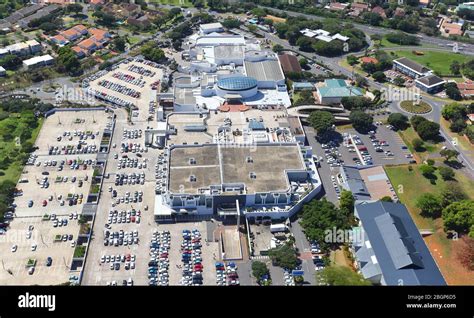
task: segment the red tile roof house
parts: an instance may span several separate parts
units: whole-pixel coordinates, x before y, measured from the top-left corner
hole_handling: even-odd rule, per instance
[[[348,4],[346,3],[333,2],[329,4],[329,9],[333,11],[341,11],[345,10],[348,6]]]
[[[464,98],[470,98],[474,96],[474,82],[470,80],[468,80],[466,81],[461,83],[457,83],[457,86],[461,94]]]
[[[71,49],[75,52],[77,57],[80,58],[82,58],[86,56],[87,54],[87,52],[83,49],[78,46],[73,46]]]
[[[397,7],[394,13],[394,16],[399,17],[404,17],[405,15],[406,14],[404,9],[399,7]]]
[[[376,58],[372,57],[366,57],[368,56],[364,57],[363,57],[360,59],[361,63],[365,64],[366,63],[371,63],[375,64],[379,62],[378,61]]]
[[[102,47],[101,43],[97,42],[96,40],[92,38],[88,38],[80,42],[77,46],[82,49],[89,55],[93,53],[97,50],[101,48],[103,48]]]
[[[88,31],[91,36],[91,38],[93,38],[102,45],[108,43],[108,42],[112,37],[112,35],[106,31],[101,29],[93,28],[92,28],[88,30]]]
[[[66,38],[60,34],[57,35],[50,38],[50,40],[54,43],[60,46],[63,46],[70,42]]]
[[[383,8],[379,6],[377,6],[372,9],[372,13],[375,13],[379,15],[383,18],[386,18],[387,17],[385,12]]]

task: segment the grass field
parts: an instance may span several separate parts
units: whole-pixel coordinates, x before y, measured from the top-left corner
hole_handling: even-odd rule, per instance
[[[191,7],[193,6],[191,1],[187,0],[150,0],[150,3],[152,3],[166,5],[171,5],[185,7]]]
[[[453,140],[455,139],[460,148],[464,151],[464,154],[472,160],[474,160],[474,145],[471,144],[465,137],[460,135],[456,133],[451,132],[449,128],[450,126],[450,122],[441,117],[440,120],[440,124],[444,129],[448,136]]]
[[[422,161],[428,157],[429,155],[440,151],[443,145],[439,143],[436,144],[431,142],[425,142],[422,150],[416,151],[412,145],[412,141],[416,138],[421,139],[411,126],[403,131],[399,131],[398,133],[409,149],[411,153],[418,157]]]
[[[23,168],[23,164],[17,160],[13,160],[8,166],[8,168],[4,170],[0,170],[5,174],[0,176],[0,182],[7,180],[12,181],[16,183],[20,176]],[[11,153],[16,146],[14,141],[4,141],[3,136],[0,136],[0,157],[4,157],[5,154]],[[34,144],[37,137],[41,129],[43,122],[43,118],[38,119],[38,125],[31,133],[31,137],[26,141],[28,141]],[[0,128],[4,127],[5,120],[15,120],[20,126],[21,118],[10,118],[0,121]]]
[[[461,63],[468,62],[466,61],[473,59],[466,55],[445,52],[433,51],[429,51],[417,50],[424,53],[424,55],[417,55],[413,53],[409,50],[395,50],[389,52],[394,52],[396,56],[400,57],[404,57],[408,58],[425,66],[442,75],[452,75],[450,70],[450,66],[453,61],[457,61]]]
[[[446,185],[436,170],[437,179],[435,184],[431,184],[429,180],[422,176],[416,164],[410,172],[406,164],[402,166],[386,166],[385,169],[393,186],[397,191],[400,201],[406,205],[415,223],[419,229],[429,229],[433,230],[433,234],[424,239],[448,284],[474,284],[474,276],[463,267],[456,258],[456,254],[459,248],[458,242],[448,239],[443,229],[443,223],[441,218],[435,219],[425,218],[420,215],[420,211],[416,206],[417,199],[424,193],[428,193],[439,194]],[[470,199],[474,199],[474,181],[469,179],[464,175],[460,173],[456,173],[456,179],[459,185],[469,197]]]
[[[400,103],[400,107],[406,111],[407,111],[414,114],[424,114],[430,112],[433,108],[428,104],[426,102],[420,101],[418,105],[416,104],[412,101],[403,101]]]

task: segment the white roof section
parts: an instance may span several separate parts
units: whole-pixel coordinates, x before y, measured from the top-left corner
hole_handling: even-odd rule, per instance
[[[329,42],[328,43],[332,41],[333,39],[332,37],[324,35],[319,35],[315,37],[317,38],[315,39],[321,40],[325,42]]]
[[[331,36],[329,32],[325,30],[321,29],[315,30],[308,29],[304,29],[299,32],[301,33],[305,36],[318,39],[326,42],[330,42],[333,40],[337,40],[335,39],[345,42],[347,42],[350,38],[337,33]]]
[[[0,72],[5,72],[6,71],[1,65],[0,68]]]
[[[223,29],[223,27],[221,23],[217,22],[218,23],[213,23],[201,24],[200,27],[201,29],[206,31],[208,30]]]
[[[196,46],[209,46],[232,45],[245,45],[245,40],[243,36],[237,35],[205,35],[207,36],[202,36],[196,39]]]
[[[46,55],[38,56],[25,60],[23,62],[25,65],[30,66],[38,64],[38,63],[47,62],[54,60],[54,59],[51,55],[47,54]]]

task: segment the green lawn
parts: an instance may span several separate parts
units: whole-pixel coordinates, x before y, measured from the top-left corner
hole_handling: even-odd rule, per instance
[[[16,183],[20,176],[23,168],[23,164],[17,161],[13,161],[6,170],[0,170],[4,172],[4,175],[0,175],[0,182],[7,180],[10,180]],[[1,137],[0,146],[0,155],[3,155],[5,153],[9,153],[15,146],[14,142],[5,142]],[[28,140],[34,144],[39,133],[41,129],[44,119],[40,118],[38,121],[38,126],[32,132],[31,138]]]
[[[165,5],[171,5],[185,7],[191,7],[193,6],[191,1],[189,0],[150,0],[150,3],[153,3]]]
[[[397,57],[405,57],[417,62],[431,69],[437,73],[443,75],[452,75],[450,70],[450,66],[453,61],[457,61],[461,63],[468,62],[466,61],[473,59],[466,55],[445,52],[431,51],[420,49],[416,50],[422,52],[425,54],[423,55],[417,55],[413,53],[409,50],[400,50],[388,51],[390,52],[394,52]]]
[[[416,201],[422,194],[427,193],[439,194],[445,188],[445,183],[442,179],[437,170],[435,173],[437,179],[435,184],[429,183],[431,182],[420,173],[418,165],[412,165],[412,171],[409,171],[407,164],[400,166],[386,166],[385,170],[401,202],[405,204],[409,210],[415,222],[419,228],[432,228],[436,226],[433,219],[423,217],[419,214],[419,210],[416,206]],[[474,180],[471,180],[463,174],[457,173],[455,177],[459,185],[470,198],[474,199]]]
[[[442,147],[441,143],[436,144],[431,142],[424,142],[424,149],[421,151],[415,151],[414,147],[412,145],[412,141],[416,138],[420,139],[420,138],[417,133],[416,133],[412,127],[410,127],[406,129],[406,130],[398,132],[400,136],[407,146],[409,148],[410,152],[414,154],[419,156],[421,160],[423,160],[431,153],[435,153],[440,151]]]

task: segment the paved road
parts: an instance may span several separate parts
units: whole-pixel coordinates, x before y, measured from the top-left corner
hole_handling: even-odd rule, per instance
[[[289,49],[312,59],[321,61],[332,70],[334,74],[342,74],[350,78],[354,77],[351,71],[339,65],[339,61],[345,57],[329,58],[320,56],[314,53],[301,52],[296,46],[292,46],[285,40],[279,38],[272,34],[261,32],[263,36],[273,42],[282,45],[285,49]],[[453,143],[452,139],[448,137],[448,132],[441,128],[440,133],[446,140],[443,144],[449,148],[457,150],[460,154],[459,159],[464,163],[465,167],[461,169],[463,172],[468,174],[472,177],[474,177],[474,163],[459,146]],[[428,119],[438,123],[440,122],[442,108],[446,103],[438,100],[427,94],[423,94],[423,100],[427,102],[433,106],[433,111],[429,114],[425,115]],[[367,79],[370,88],[384,91],[387,87],[380,83],[378,83],[370,79]],[[398,106],[399,101],[389,101],[388,108],[393,112],[402,112]],[[443,39],[432,38],[434,39],[443,41]],[[411,117],[411,114],[406,114],[410,117]],[[463,53],[467,53],[464,50]]]
[[[394,32],[396,30],[379,27],[375,27],[357,23],[347,20],[349,21],[344,21],[350,23],[368,35],[379,34],[383,35]],[[441,46],[442,45],[445,46],[454,42],[451,40],[419,34],[417,36],[420,40],[421,43]],[[259,6],[279,13],[285,13],[290,16],[302,16],[308,19],[317,20],[322,21],[327,18],[313,15],[306,14],[277,9],[269,7],[263,6]],[[466,44],[462,51],[465,54],[474,55],[474,45],[470,44]]]
[[[291,224],[291,231],[295,238],[295,241],[300,254],[306,254],[310,253],[311,249],[310,248],[310,244],[305,235],[299,223],[299,219]],[[314,265],[311,260],[306,257],[303,257],[302,262],[302,269],[304,272],[304,281],[308,284],[313,285],[315,284]]]

